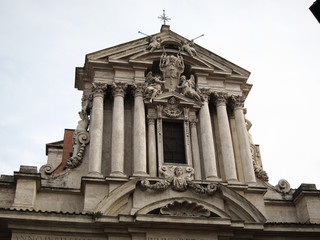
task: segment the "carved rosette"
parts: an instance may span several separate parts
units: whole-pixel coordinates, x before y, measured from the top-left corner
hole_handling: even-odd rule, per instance
[[[227,93],[219,92],[215,92],[213,93],[214,97],[214,101],[217,106],[221,106],[221,105],[225,106],[227,102],[228,97]]]
[[[231,103],[231,105],[234,109],[239,108],[243,108],[245,99],[244,98],[243,96],[239,95],[233,95],[230,97]]]
[[[145,83],[137,83],[133,84],[132,88],[132,92],[135,97],[142,97],[144,96],[145,88],[146,87]]]
[[[107,84],[98,82],[94,82],[93,81],[92,86],[93,97],[104,97],[105,92],[107,88]]]
[[[112,93],[114,97],[119,96],[124,97],[127,87],[127,83],[117,82],[113,82],[112,87]]]
[[[209,217],[210,215],[210,211],[203,206],[199,204],[196,202],[189,201],[183,200],[185,201],[175,201],[171,203],[168,204],[160,209],[160,213],[164,215],[175,216],[184,216],[203,217]]]

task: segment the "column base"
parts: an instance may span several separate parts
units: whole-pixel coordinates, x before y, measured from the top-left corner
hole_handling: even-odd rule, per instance
[[[240,182],[236,179],[231,179],[226,181],[228,182],[226,183],[231,184],[239,184]]]
[[[111,172],[110,175],[112,177],[118,177],[125,178],[128,176],[122,172],[116,171],[118,172]]]
[[[89,172],[87,175],[87,176],[95,178],[104,178],[104,177],[101,173],[97,172]]]
[[[220,178],[216,176],[209,176],[208,178],[207,176],[205,180],[208,181],[221,181],[221,178]]]
[[[135,172],[135,174],[134,172],[132,176],[137,177],[150,177],[150,175],[144,172]]]

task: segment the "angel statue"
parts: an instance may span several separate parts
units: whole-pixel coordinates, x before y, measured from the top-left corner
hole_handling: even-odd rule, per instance
[[[162,81],[160,76],[159,75],[153,76],[151,71],[149,71],[146,77],[147,86],[146,89],[146,94],[147,96],[151,94],[150,101],[151,103],[153,99],[154,98],[160,94],[162,93],[162,84],[166,81]]]
[[[195,78],[193,74],[191,74],[190,79],[186,79],[186,76],[184,75],[182,75],[180,79],[181,85],[176,87],[182,89],[182,93],[184,96],[192,98],[196,100],[197,101],[201,101],[201,98],[197,91],[195,89]]]

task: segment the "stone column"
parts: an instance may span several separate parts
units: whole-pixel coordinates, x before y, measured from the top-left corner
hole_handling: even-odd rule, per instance
[[[119,177],[127,177],[124,173],[124,97],[127,86],[125,83],[114,82],[112,87],[112,91],[114,98],[113,108],[112,125],[112,132],[111,155],[111,171],[110,176]]]
[[[243,170],[245,181],[248,184],[255,184],[256,182],[252,158],[251,156],[250,145],[248,137],[248,134],[246,126],[245,119],[243,111],[244,98],[241,96],[232,96],[231,99],[233,103],[234,107],[234,111],[236,127],[240,151],[241,160],[242,162]]]
[[[237,181],[237,175],[234,155],[231,135],[230,128],[227,111],[226,106],[227,99],[227,95],[224,93],[220,93],[216,92],[214,93],[216,106],[218,123],[220,140],[221,144],[221,150],[223,161],[224,170],[227,182],[228,181]]]
[[[202,90],[202,97],[204,98],[203,105],[200,110],[199,116],[200,120],[200,134],[202,146],[203,161],[205,173],[205,179],[208,180],[218,180],[217,171],[215,152],[215,150],[212,131],[212,127],[209,109],[208,103],[209,97],[209,93],[208,89],[204,89],[206,90]]]
[[[90,120],[90,130],[89,128],[90,136],[89,162],[88,175],[102,177],[101,170],[102,152],[103,130],[103,108],[105,91],[107,87],[107,85],[103,83],[92,83],[93,98],[93,102]]]
[[[157,172],[156,151],[156,141],[155,128],[155,124],[156,116],[148,116],[148,160],[149,170],[149,174],[151,177],[155,177],[157,176]]]
[[[133,135],[133,176],[148,176],[147,172],[146,153],[146,138],[145,115],[145,109],[143,100],[144,84],[134,84],[134,94],[135,98],[134,103],[134,112]]]
[[[201,180],[201,169],[200,156],[198,140],[197,127],[196,129],[197,124],[197,120],[196,119],[192,119],[191,121],[190,119],[191,137],[192,151],[193,161],[193,165],[195,173],[195,180]]]

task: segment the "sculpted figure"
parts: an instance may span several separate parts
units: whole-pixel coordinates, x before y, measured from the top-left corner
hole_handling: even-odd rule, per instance
[[[153,51],[160,48],[161,46],[161,39],[158,35],[158,37],[153,37],[151,38],[151,42],[149,44],[148,49],[150,49],[150,52],[154,52]]]
[[[175,91],[179,82],[178,83],[181,74],[184,70],[184,62],[182,57],[179,53],[177,56],[170,55],[168,56],[164,51],[160,59],[160,62],[159,67],[162,73],[163,73],[163,77],[165,82],[164,84],[165,88],[166,89],[170,91]]]
[[[179,86],[176,87],[182,89],[182,94],[187,97],[193,98],[197,101],[201,101],[201,98],[197,91],[195,89],[195,78],[193,73],[187,81],[186,76],[182,75],[180,79],[181,85]]]
[[[188,185],[188,184],[185,177],[183,175],[183,171],[182,167],[179,166],[175,168],[174,171],[173,184],[172,188],[175,190],[180,191],[185,191],[187,189]]]
[[[193,43],[193,41],[191,41],[191,44],[187,42],[189,41],[185,40],[182,43],[182,50],[187,52],[189,55],[193,57],[197,55],[197,53],[195,49],[196,48],[191,47],[191,46]]]
[[[146,94],[149,95],[151,94],[150,101],[151,102],[152,102],[153,98],[162,93],[161,87],[164,82],[165,81],[162,81],[160,76],[159,75],[153,76],[151,70],[147,75],[146,80],[148,84],[146,88]]]

